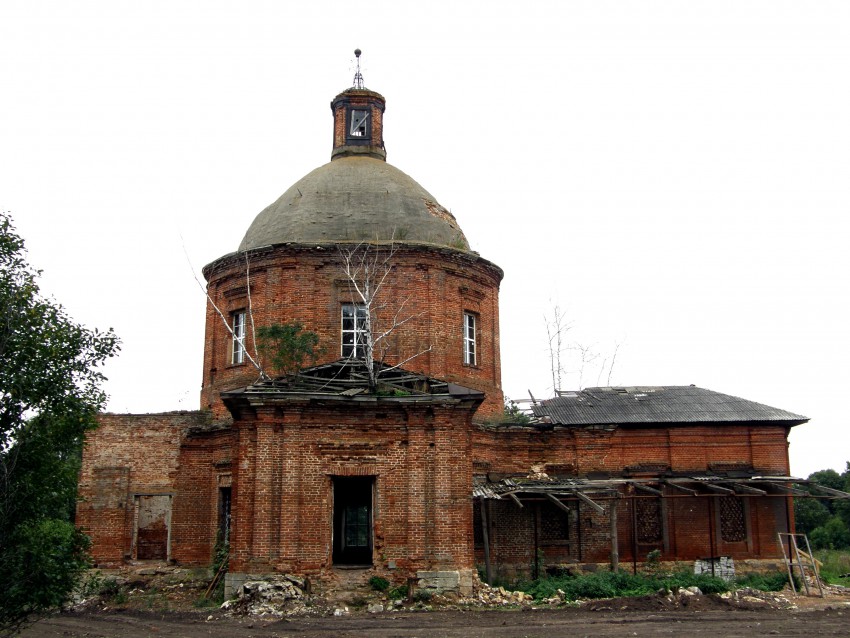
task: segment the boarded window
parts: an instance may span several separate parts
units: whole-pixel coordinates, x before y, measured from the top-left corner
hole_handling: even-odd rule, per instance
[[[102,467],[94,469],[94,486],[90,501],[93,510],[124,508],[129,501],[129,467]]]

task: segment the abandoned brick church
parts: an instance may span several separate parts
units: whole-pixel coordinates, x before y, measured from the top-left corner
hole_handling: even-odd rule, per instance
[[[787,438],[790,428],[808,421],[803,416],[693,386],[590,388],[534,403],[530,419],[505,418],[501,385],[498,296],[502,269],[471,250],[454,216],[412,178],[387,163],[383,140],[385,99],[358,84],[334,97],[332,161],[308,173],[254,219],[237,250],[205,266],[208,295],[200,411],[153,414],[104,414],[85,444],[77,522],[91,535],[94,559],[104,567],[144,559],[207,566],[217,542],[229,541],[229,590],[251,575],[292,572],[332,586],[341,568],[385,577],[393,583],[468,593],[478,572],[488,578],[558,569],[638,566],[655,549],[664,561],[710,565],[753,565],[782,559],[776,533],[793,529]],[[283,376],[259,375],[252,332],[255,327],[298,322],[318,336],[322,354],[310,367]],[[364,305],[362,273],[351,273],[352,263],[381,273],[380,299]],[[373,378],[364,359],[365,333],[377,334],[379,320],[392,327],[375,350]]]

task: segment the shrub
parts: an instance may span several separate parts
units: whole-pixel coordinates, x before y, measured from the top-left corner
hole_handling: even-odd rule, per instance
[[[781,591],[788,583],[788,578],[787,573],[781,572],[772,572],[768,573],[754,573],[735,578],[734,584],[739,587],[747,587],[763,591]]]
[[[376,591],[384,592],[388,590],[390,584],[388,580],[382,577],[378,576],[372,576],[369,580],[369,584],[372,589]]]
[[[406,599],[409,594],[409,590],[407,585],[402,585],[389,589],[388,595],[391,600],[399,600]]]
[[[729,590],[729,584],[722,579],[705,575],[700,575],[684,572],[662,577],[651,575],[635,575],[620,571],[621,572],[605,572],[576,576],[549,577],[522,584],[518,587],[538,600],[553,597],[559,589],[564,592],[565,599],[569,600],[649,595],[661,589],[680,589],[696,585],[704,594],[721,593]]]

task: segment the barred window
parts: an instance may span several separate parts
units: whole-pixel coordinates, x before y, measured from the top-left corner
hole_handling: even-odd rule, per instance
[[[747,536],[744,501],[740,497],[730,496],[726,496],[719,499],[720,519],[721,537],[724,542],[740,542],[747,540]]]
[[[539,543],[542,545],[553,543],[559,543],[563,541],[568,541],[570,537],[570,521],[569,514],[562,509],[551,503],[541,503],[540,510]]]
[[[658,543],[663,541],[663,517],[661,499],[655,498],[639,498],[635,500],[636,514],[637,539],[638,543],[645,544]]]

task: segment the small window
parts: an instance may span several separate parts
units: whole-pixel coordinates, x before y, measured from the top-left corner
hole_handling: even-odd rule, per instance
[[[231,318],[232,338],[231,359],[231,363],[235,365],[244,363],[245,357],[245,311],[241,310],[232,313]]]
[[[349,138],[358,138],[363,139],[368,136],[369,112],[368,110],[356,109],[350,110],[349,134]]]
[[[471,313],[465,312],[463,318],[463,361],[465,365],[475,366],[477,362],[476,325],[477,320],[475,315]]]
[[[367,312],[365,306],[361,304],[343,304],[342,308],[341,327],[341,331],[342,357],[362,358],[365,354],[367,327]]]

